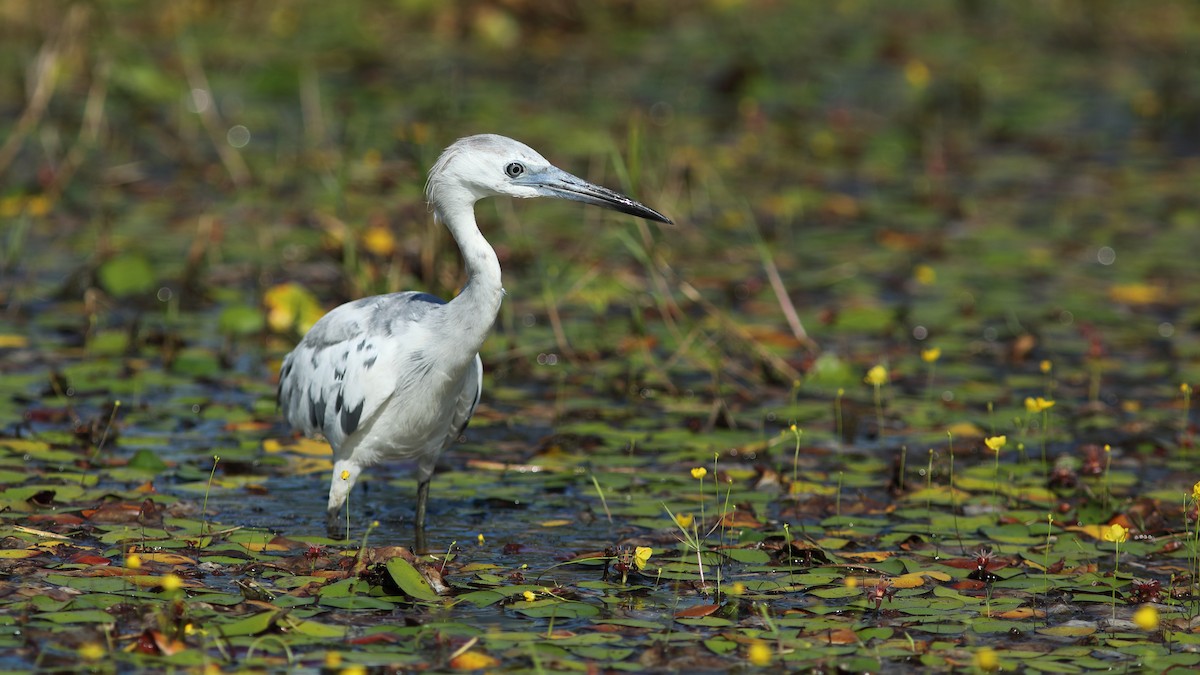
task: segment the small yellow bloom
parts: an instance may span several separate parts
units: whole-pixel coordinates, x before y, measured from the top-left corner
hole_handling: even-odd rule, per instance
[[[844,585],[849,589],[854,589],[858,587],[859,581],[857,577],[853,576],[848,576],[844,578]]]
[[[125,566],[130,569],[140,569],[142,562],[140,556],[135,553],[129,553],[125,559]]]
[[[1144,604],[1134,613],[1132,619],[1135,625],[1143,630],[1148,631],[1158,630],[1159,624],[1159,616],[1155,606],[1148,604]]]
[[[756,666],[765,666],[770,664],[772,656],[770,647],[764,641],[755,641],[750,646],[748,652],[748,659],[750,663]]]
[[[77,651],[79,657],[85,661],[97,661],[103,658],[106,652],[104,646],[100,644],[92,642],[88,642],[80,646]]]
[[[367,671],[365,666],[361,664],[351,664],[344,667],[339,670],[339,675],[366,675]]]
[[[1105,453],[1111,453],[1111,447],[1109,444],[1105,444],[1103,449]]]
[[[462,653],[452,659],[449,664],[452,670],[463,671],[480,671],[495,668],[499,663],[498,659],[487,654],[472,649]]]
[[[342,662],[342,655],[340,652],[332,651],[326,651],[324,658],[324,665],[326,669],[335,670],[341,666]]]
[[[928,363],[935,363],[940,357],[941,353],[941,349],[937,347],[926,349],[921,351],[921,359]]]
[[[51,204],[50,199],[43,195],[37,195],[29,198],[26,203],[26,207],[31,216],[44,216],[49,212]]]
[[[881,365],[876,365],[871,368],[864,379],[865,382],[876,387],[882,386],[888,382],[888,374],[886,369]]]
[[[478,544],[480,545],[484,545],[485,541],[485,537],[483,533],[479,533],[477,537]]]
[[[638,570],[644,569],[653,552],[652,547],[636,547],[633,561]]]
[[[1189,383],[1184,382],[1180,386],[1180,390],[1185,396],[1189,396],[1191,394],[1192,388]]]
[[[1039,365],[1040,370],[1044,374],[1049,374],[1052,369],[1052,362],[1049,360],[1042,360]]]
[[[531,602],[535,601],[536,597],[535,593],[531,591],[526,591],[523,593],[523,597],[526,602]]]
[[[1200,502],[1200,480],[1193,485],[1192,497],[1194,501]]]
[[[1118,523],[1104,529],[1103,532],[1103,536],[1104,540],[1116,543],[1124,543],[1128,538],[1128,530]]]
[[[397,246],[395,238],[390,229],[384,225],[375,225],[370,227],[363,233],[362,240],[364,248],[372,254],[381,257],[391,256],[396,250]]]
[[[929,85],[931,74],[929,67],[924,63],[917,59],[911,59],[904,65],[904,76],[909,85],[916,89],[922,89]]]
[[[1056,401],[1046,399],[1042,397],[1033,398],[1028,396],[1023,403],[1028,413],[1040,413],[1054,406]]]
[[[691,514],[685,514],[681,513],[675,515],[675,520],[678,525],[683,528],[687,528],[691,526],[694,521],[694,516]]]
[[[917,283],[924,286],[930,286],[936,283],[937,275],[935,269],[931,266],[922,264],[918,265],[914,268],[914,277]]]
[[[340,475],[340,478],[344,481],[348,481],[350,476],[350,472],[347,470],[343,470]]]
[[[173,592],[179,590],[183,585],[182,579],[177,575],[172,573],[166,575],[162,578],[161,585],[164,591],[169,592]]]
[[[994,671],[999,669],[999,661],[997,653],[991,647],[984,647],[975,653],[975,662],[977,667],[981,670],[989,672]]]
[[[999,436],[989,437],[985,439],[985,443],[988,448],[995,452],[998,452],[1006,445],[1007,439],[1005,435],[1001,435]]]
[[[728,591],[730,595],[737,596],[743,595],[746,591],[746,585],[742,582],[735,582],[731,584]]]
[[[796,423],[795,425],[794,423],[790,425],[790,431],[793,433],[797,433],[798,429]]]
[[[691,469],[691,476],[698,480],[704,478],[707,474],[707,469],[704,467],[698,467]]]

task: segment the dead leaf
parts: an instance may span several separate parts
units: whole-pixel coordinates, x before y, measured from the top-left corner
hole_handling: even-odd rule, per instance
[[[674,618],[678,619],[687,618],[699,618],[708,616],[720,609],[720,605],[712,604],[706,604],[702,605],[696,605],[686,608],[675,613]]]

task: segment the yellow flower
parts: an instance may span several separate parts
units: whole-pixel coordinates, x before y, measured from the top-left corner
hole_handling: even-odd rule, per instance
[[[347,470],[343,470],[340,475],[340,478],[344,481],[348,481],[350,476],[350,472]]]
[[[26,203],[26,207],[29,213],[34,216],[43,216],[49,212],[51,204],[50,199],[43,195],[38,195],[29,197]]]
[[[922,360],[928,363],[935,363],[940,357],[941,353],[941,349],[937,347],[933,347],[933,348],[922,350],[921,355]]]
[[[769,664],[772,656],[770,647],[764,641],[755,641],[750,646],[748,652],[748,659],[750,663],[756,666],[765,666]]]
[[[985,443],[988,448],[995,452],[998,452],[1006,445],[1007,439],[1005,435],[1001,435],[999,436],[989,437],[985,439]]]
[[[478,544],[480,545],[484,545],[485,541],[485,537],[483,533],[479,533],[477,537]]]
[[[127,568],[136,570],[140,568],[142,563],[140,556],[135,553],[129,553],[125,559],[125,565]]]
[[[933,285],[936,281],[937,277],[936,270],[931,266],[922,264],[914,267],[914,277],[917,283],[926,286]]]
[[[1180,386],[1180,391],[1186,396],[1190,395],[1192,389],[1189,383],[1184,382]]]
[[[162,578],[161,585],[164,591],[171,592],[178,590],[184,585],[181,578],[175,574],[171,573],[166,575]]]
[[[916,89],[923,89],[928,85],[931,78],[930,70],[928,66],[918,59],[911,59],[904,65],[904,76],[909,85]]]
[[[729,594],[735,596],[739,596],[745,594],[746,590],[745,584],[742,582],[734,582],[728,589]]]
[[[633,561],[638,570],[644,569],[653,552],[652,547],[636,547]]]
[[[1051,372],[1052,368],[1052,362],[1049,360],[1042,360],[1039,365],[1040,369],[1042,373],[1047,374]]]
[[[704,478],[707,474],[707,469],[704,467],[698,467],[691,469],[691,476],[698,480]]]
[[[526,602],[531,602],[535,601],[536,597],[535,593],[531,591],[526,591],[523,593],[523,597]]]
[[[1159,626],[1159,616],[1155,606],[1148,604],[1144,604],[1134,613],[1132,619],[1135,625],[1143,630],[1148,631],[1156,630]]]
[[[330,651],[326,651],[324,658],[324,664],[327,669],[334,670],[338,669],[342,663],[342,655],[340,652]]]
[[[1199,481],[1193,485],[1192,497],[1195,501],[1200,502],[1200,481]]]
[[[881,365],[876,365],[869,370],[864,380],[867,383],[877,387],[884,385],[888,382],[888,371]]]
[[[106,652],[104,646],[100,644],[92,642],[88,642],[78,647],[77,652],[80,658],[86,661],[97,661],[103,658]]]
[[[997,653],[991,647],[984,647],[975,653],[975,662],[977,667],[981,670],[991,672],[999,669],[999,661]]]
[[[1103,536],[1104,540],[1116,543],[1124,543],[1128,538],[1128,530],[1118,523],[1103,529]]]
[[[857,577],[853,576],[846,576],[844,579],[844,584],[846,588],[850,589],[854,589],[858,587],[859,581]]]
[[[363,235],[362,238],[364,248],[372,254],[381,257],[391,256],[395,251],[397,247],[395,238],[391,231],[387,226],[381,224],[369,227]]]
[[[1028,396],[1023,403],[1028,413],[1039,413],[1052,407],[1055,405],[1055,401],[1046,399],[1042,397],[1033,398]]]
[[[683,528],[687,528],[691,526],[694,521],[694,516],[691,514],[685,514],[681,513],[675,515],[675,520],[678,525]]]

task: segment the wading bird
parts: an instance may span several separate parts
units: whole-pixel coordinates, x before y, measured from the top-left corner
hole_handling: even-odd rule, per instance
[[[504,294],[498,257],[478,228],[474,214],[475,201],[494,196],[561,198],[596,205],[653,221],[671,223],[667,217],[627,197],[556,168],[534,150],[517,141],[498,135],[477,135],[460,139],[447,148],[430,171],[426,191],[436,219],[447,227],[459,247],[468,279],[460,294],[449,302],[421,292],[405,292],[369,297],[341,305],[320,319],[282,363],[277,397],[288,424],[308,435],[323,435],[333,449],[334,463],[327,508],[327,528],[331,537],[342,536],[339,514],[362,469],[387,459],[416,460],[418,485],[414,524],[418,549],[424,549],[424,527],[430,482],[438,456],[462,434],[482,394],[482,363],[478,353],[494,322]]]

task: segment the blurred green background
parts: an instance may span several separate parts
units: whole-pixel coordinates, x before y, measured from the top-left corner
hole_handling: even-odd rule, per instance
[[[962,647],[995,643],[1047,658],[1006,666],[1062,670],[1153,662],[1194,630],[1177,612],[1166,646],[1117,622],[1086,633],[1039,633],[1042,624],[1107,616],[1110,564],[1155,580],[1154,599],[1178,590],[1194,519],[1179,511],[1196,478],[1190,388],[1200,382],[1200,11],[1196,0],[690,0],[291,0],[0,1],[0,470],[7,549],[0,640],[6,666],[77,668],[84,652],[144,667],[206,667],[231,655],[216,637],[235,622],[234,645],[299,651],[313,669],[332,638],[380,620],[392,639],[347,645],[347,660],[435,669],[468,637],[512,663],[559,666],[523,646],[545,627],[581,631],[570,669],[745,668],[743,637],[778,639],[781,665],[871,671],[891,663],[950,669],[973,662]],[[246,608],[246,580],[289,577],[270,534],[316,541],[330,466],[321,443],[296,444],[275,409],[275,368],[321,311],[362,295],[415,288],[450,298],[463,281],[457,250],[424,204],[425,173],[446,144],[481,131],[517,137],[565,170],[626,193],[675,219],[670,228],[571,203],[490,199],[477,206],[481,228],[500,254],[508,295],[484,352],[486,389],[465,440],[442,457],[431,500],[435,548],[483,564],[451,583],[509,589],[478,608],[459,600],[426,614],[329,583],[346,603],[317,608],[307,591],[286,609],[323,612],[329,632],[277,631],[275,614]],[[168,613],[182,635],[189,616],[144,599],[171,597],[144,586],[104,635],[56,612],[76,600],[111,606],[45,571],[126,564],[132,548],[164,546],[218,556],[217,573],[179,564],[179,574],[238,605],[191,603],[202,629],[178,662],[126,654],[130,639]],[[647,586],[611,591],[602,610],[636,618],[626,633],[589,634],[597,573],[558,565],[564,554],[648,542],[676,569]],[[975,548],[1026,557],[995,600],[1029,612],[994,622],[990,580],[985,599],[919,578],[883,609],[857,595]],[[688,587],[702,544],[682,545],[664,506],[704,527],[707,483],[692,477],[711,467],[715,496],[738,517],[705,544],[705,558],[753,588],[724,615],[678,620],[705,578]],[[370,543],[405,541],[414,485],[408,473],[384,463],[354,500],[355,535],[380,517]],[[589,614],[521,614],[516,585],[555,584]],[[1096,526],[1119,521],[1143,531],[1111,559]],[[984,447],[984,435],[1011,435],[1005,456]],[[1023,402],[1036,395],[1057,401],[1039,416]],[[835,562],[813,578],[776,573]],[[887,369],[874,389],[863,378],[876,365]],[[214,517],[220,537],[196,544]],[[511,642],[493,628],[512,627],[526,636]]]
[[[1194,373],[1200,289],[1193,253],[1200,249],[1200,10],[1194,2],[782,1],[762,0],[558,2],[523,0],[348,2],[67,2],[11,0],[0,6],[0,189],[4,277],[0,290],[14,334],[40,330],[37,317],[85,313],[96,326],[122,308],[162,309],[176,320],[196,308],[211,333],[254,333],[267,290],[294,281],[322,308],[362,294],[416,287],[449,296],[461,281],[452,242],[432,224],[423,201],[424,172],[443,147],[461,135],[493,131],[523,140],[566,169],[631,194],[676,219],[676,229],[658,229],[564,204],[493,201],[481,206],[485,232],[500,251],[510,295],[491,358],[523,358],[553,350],[600,354],[623,337],[650,334],[667,344],[662,355],[702,352],[689,368],[747,357],[779,383],[814,366],[796,333],[800,321],[822,347],[864,364],[908,358],[934,341],[960,355],[1004,352],[1024,334],[1040,337],[1030,357],[1084,358],[1091,342],[1081,323],[1114,329],[1106,338],[1131,348],[1169,338],[1174,370]],[[730,318],[750,334],[701,340],[665,318]],[[522,330],[560,311],[557,333]]]

